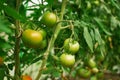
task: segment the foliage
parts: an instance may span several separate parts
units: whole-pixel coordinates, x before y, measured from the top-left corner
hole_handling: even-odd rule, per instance
[[[96,63],[96,65],[99,70],[99,72],[92,75],[97,76],[97,74],[101,72],[105,72],[109,71],[113,73],[120,73],[120,4],[119,6],[120,2],[119,0],[68,0],[67,5],[64,12],[63,20],[59,20],[60,19],[62,3],[63,0],[37,0],[40,2],[36,3],[35,4],[34,0],[21,0],[20,4],[18,6],[15,2],[20,0],[1,0],[0,3],[0,53],[0,57],[3,57],[4,61],[4,65],[0,65],[0,77],[3,78],[6,76],[8,80],[16,78],[14,76],[10,74],[9,70],[14,72],[15,62],[16,62],[15,55],[16,43],[17,39],[20,39],[20,47],[17,48],[19,52],[20,63],[19,68],[20,66],[20,72],[19,77],[24,74],[24,71],[32,65],[36,64],[36,65],[38,69],[41,65],[42,61],[45,63],[45,69],[42,69],[42,75],[48,75],[44,78],[51,78],[52,80],[58,78],[62,78],[62,79],[74,77],[74,78],[78,77],[77,72],[78,69],[83,67],[86,69],[90,69],[91,72],[91,68],[87,65],[88,59],[94,59]],[[39,30],[43,29],[47,33],[45,38],[47,42],[46,41],[47,46],[42,49],[37,48],[39,49],[30,48],[25,46],[21,39],[21,35],[24,30],[26,30],[27,29]],[[80,48],[78,52],[75,54],[75,63],[73,67],[67,68],[61,65],[59,58],[62,53],[65,52],[64,47],[63,49],[64,42],[67,38],[71,38],[78,42],[80,44]],[[43,24],[42,25],[41,18],[45,11],[49,11],[54,13],[58,16],[58,21],[54,27],[47,27],[47,26]],[[46,63],[44,62],[45,54],[48,51],[48,54],[49,52]],[[61,26],[60,31],[56,31],[56,26],[59,25],[59,22]],[[19,27],[16,27],[16,21],[20,21]],[[56,38],[55,42],[50,41],[53,37],[57,37]],[[35,80],[34,76],[32,74],[33,80]],[[16,36],[16,32],[17,32],[19,36]],[[49,45],[53,43],[53,47]],[[47,49],[50,48],[50,51]],[[5,69],[5,72],[2,71]],[[59,33],[58,35],[56,34]]]

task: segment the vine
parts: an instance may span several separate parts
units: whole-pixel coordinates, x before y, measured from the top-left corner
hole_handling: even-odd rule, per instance
[[[44,57],[40,68],[38,74],[39,75],[37,75],[35,80],[39,80],[40,76],[41,78],[41,73],[44,68],[45,68],[47,59],[48,59],[49,54],[54,45],[54,43],[61,29],[61,23],[58,23],[56,26],[56,28],[54,34],[52,36],[47,49],[45,53],[44,52]],[[60,18],[59,20],[62,21],[63,19],[65,9],[67,0],[63,0],[62,3],[61,9]]]

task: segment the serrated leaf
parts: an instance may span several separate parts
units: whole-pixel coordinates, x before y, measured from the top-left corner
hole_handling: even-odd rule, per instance
[[[84,38],[87,44],[91,51],[92,53],[93,51],[93,44],[92,39],[89,32],[87,27],[84,27],[84,35],[83,33],[84,37]]]

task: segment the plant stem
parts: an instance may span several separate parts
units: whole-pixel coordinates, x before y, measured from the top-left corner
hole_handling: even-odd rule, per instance
[[[39,79],[41,76],[42,70],[46,67],[46,63],[50,52],[52,49],[54,45],[54,43],[61,29],[61,23],[58,23],[55,30],[54,34],[52,36],[47,49],[45,53],[44,52],[44,57],[40,68],[37,76],[35,80],[39,80]],[[60,17],[60,21],[63,20],[63,17],[66,5],[67,0],[63,0],[61,10]]]
[[[19,56],[20,48],[20,28],[21,30],[20,25],[20,21],[19,20],[15,20],[15,24],[16,28],[15,33],[15,48],[14,52],[15,62],[15,66],[14,79],[16,80],[20,80],[20,60]],[[19,12],[20,0],[16,0],[16,11]]]

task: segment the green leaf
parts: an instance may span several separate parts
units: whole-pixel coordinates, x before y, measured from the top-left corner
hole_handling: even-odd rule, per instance
[[[51,6],[53,4],[54,0],[45,0],[49,3],[47,4]]]
[[[4,49],[8,49],[12,47],[10,44],[5,41],[1,39],[0,40],[0,45],[1,43],[0,48]]]
[[[83,34],[85,39],[87,43],[89,48],[90,48],[91,52],[93,52],[93,44],[92,39],[89,32],[87,27],[84,27],[84,34]]]
[[[4,68],[0,66],[0,80],[4,80],[5,74],[5,69]]]
[[[5,19],[3,18],[5,17],[0,16],[0,32],[12,33],[11,32],[11,30],[9,26],[10,26],[10,23]]]
[[[113,35],[111,33],[106,30],[104,25],[102,24],[100,19],[96,18],[93,19],[98,23],[98,24],[101,29],[108,35]]]
[[[103,55],[105,53],[105,49],[104,42],[102,39],[98,29],[97,28],[93,30],[95,30],[95,39],[98,43],[100,47],[101,54]]]
[[[14,9],[8,6],[4,5],[3,4],[3,8],[6,14],[11,17],[18,20],[25,21],[27,20],[22,16]]]
[[[115,0],[110,0],[113,6],[115,6],[119,11],[120,9],[120,8],[119,4],[115,3]]]
[[[95,40],[98,41],[99,45],[102,45],[102,39],[98,29],[97,28],[93,29],[95,30]]]

